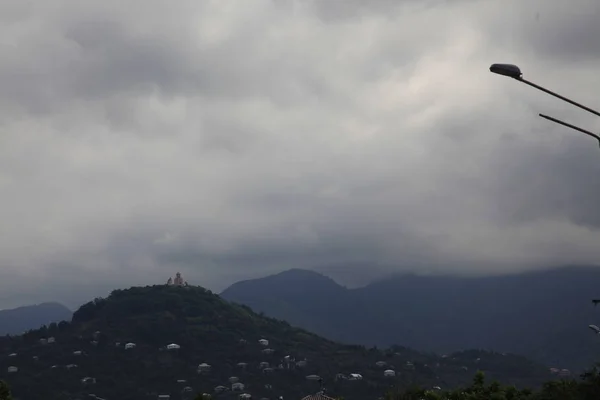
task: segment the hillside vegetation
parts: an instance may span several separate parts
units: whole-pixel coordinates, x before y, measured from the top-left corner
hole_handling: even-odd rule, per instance
[[[175,398],[192,398],[199,393],[210,393],[214,398],[235,399],[242,393],[252,394],[253,398],[297,398],[319,391],[319,381],[306,378],[316,374],[330,393],[349,399],[377,398],[392,389],[396,390],[418,384],[428,388],[447,388],[469,383],[476,369],[484,370],[491,378],[520,386],[537,386],[550,377],[547,369],[518,356],[472,350],[443,356],[420,353],[400,346],[385,350],[339,344],[280,321],[257,314],[246,307],[230,303],[200,287],[151,286],[114,291],[107,299],[97,299],[84,305],[74,313],[72,323],[63,322],[29,332],[20,336],[0,338],[0,379],[9,382],[15,397],[21,400],[50,400],[82,398],[93,395],[101,398],[131,400],[155,398],[160,394],[169,394]],[[246,386],[238,392],[232,391],[232,381]],[[395,370],[395,377],[384,377],[384,370]],[[352,373],[360,374],[363,379],[351,380]],[[177,344],[179,349],[167,349],[170,344]],[[127,343],[134,343],[135,347],[126,349]],[[9,367],[17,367],[18,371],[9,372]],[[209,364],[198,371],[201,363]]]

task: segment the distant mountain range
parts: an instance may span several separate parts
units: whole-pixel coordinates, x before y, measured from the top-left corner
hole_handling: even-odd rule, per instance
[[[600,308],[595,309],[590,299],[600,297],[600,268],[567,267],[559,269],[491,277],[462,277],[405,275],[388,278],[357,289],[346,289],[331,279],[316,272],[296,269],[263,278],[238,282],[221,293],[223,298],[246,305],[269,316],[286,320],[293,324],[338,341],[387,347],[396,343],[420,350],[444,353],[469,348],[480,348],[521,354],[550,366],[580,370],[588,367],[600,358],[600,337],[588,329],[587,325],[600,322]]]
[[[40,304],[20,307],[12,309],[0,310],[0,335],[13,334],[19,334],[32,329],[36,329],[53,322],[70,321],[72,316],[72,311],[63,305],[55,302],[48,302]]]

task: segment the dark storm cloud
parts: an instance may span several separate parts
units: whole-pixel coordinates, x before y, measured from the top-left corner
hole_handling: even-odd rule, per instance
[[[202,2],[137,0],[88,3],[70,0],[52,0],[40,5],[13,0],[0,3],[0,217],[0,306],[24,301],[29,291],[33,302],[53,297],[74,303],[107,292],[106,288],[162,282],[179,269],[190,280],[217,289],[235,280],[293,267],[316,268],[346,277],[351,284],[392,270],[486,274],[597,260],[600,222],[597,143],[535,117],[541,111],[595,130],[599,123],[531,89],[487,72],[492,61],[520,63],[527,76],[584,102],[594,102],[598,91],[595,22],[596,2],[528,1],[407,1],[291,2],[267,0]]]

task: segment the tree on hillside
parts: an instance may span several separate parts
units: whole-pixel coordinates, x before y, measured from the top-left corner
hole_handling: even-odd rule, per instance
[[[385,396],[385,400],[595,400],[600,399],[600,363],[582,375],[581,380],[571,379],[556,380],[548,382],[537,392],[526,389],[519,390],[513,386],[504,386],[495,381],[488,385],[485,381],[485,374],[481,371],[477,372],[470,386],[455,389],[448,391],[438,391],[419,388],[413,388],[400,392],[390,392]]]
[[[11,395],[10,390],[8,386],[4,381],[0,381],[0,400],[13,400],[13,398]]]

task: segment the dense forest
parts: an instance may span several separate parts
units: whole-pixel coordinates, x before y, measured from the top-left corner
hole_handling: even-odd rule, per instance
[[[171,287],[162,285],[113,291],[107,298],[98,298],[80,307],[73,315],[72,321],[49,325],[18,336],[0,337],[0,379],[8,382],[15,397],[21,400],[64,400],[94,396],[105,399],[142,400],[168,393],[173,398],[192,399],[197,393],[206,393],[216,398],[233,399],[244,393],[256,398],[300,398],[324,388],[333,395],[347,399],[377,398],[392,390],[401,390],[417,385],[430,389],[446,389],[468,384],[476,370],[482,370],[492,379],[519,387],[539,387],[552,376],[548,369],[521,356],[476,350],[461,351],[443,356],[419,352],[400,346],[383,349],[340,344],[292,326],[285,322],[257,314],[247,307],[231,303],[200,287]]]

